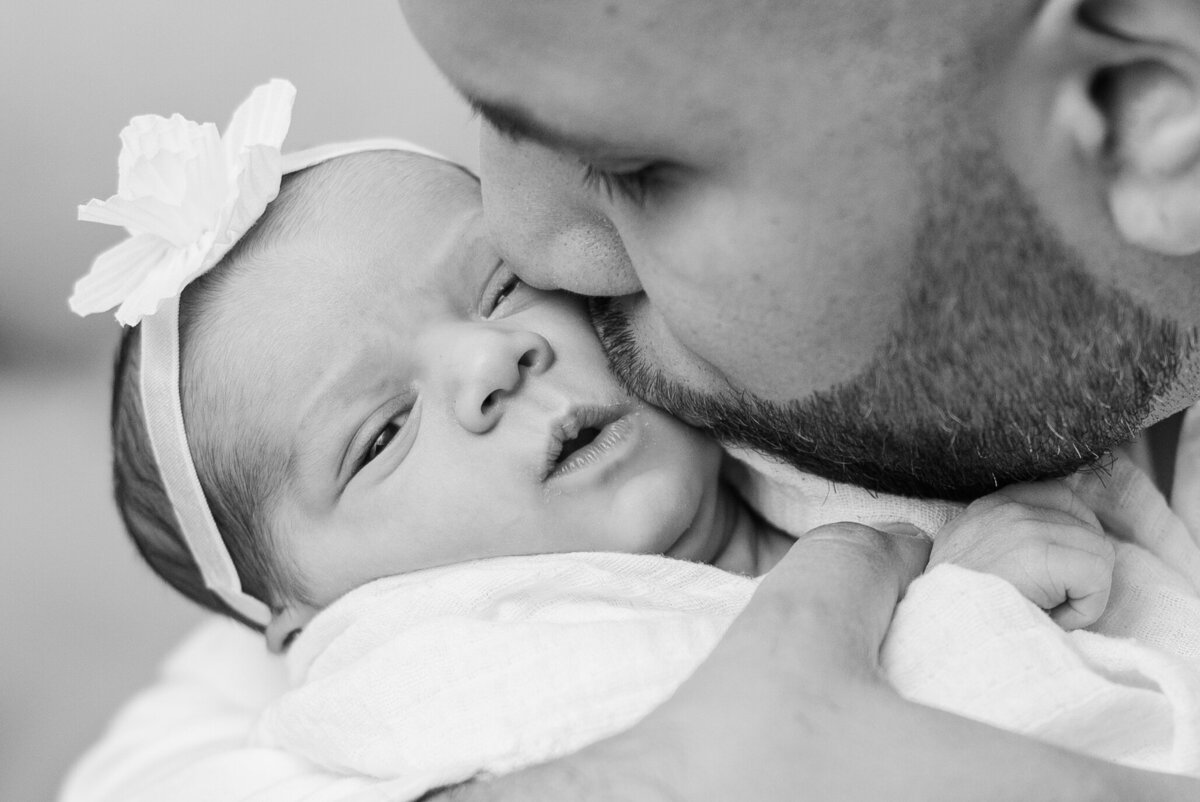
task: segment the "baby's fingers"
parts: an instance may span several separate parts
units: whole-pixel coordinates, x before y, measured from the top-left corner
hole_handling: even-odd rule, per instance
[[[1091,549],[1083,550],[1055,543],[1047,543],[1045,555],[1045,572],[1053,583],[1052,590],[1043,600],[1032,599],[1048,611],[1053,620],[1066,630],[1082,628],[1093,624],[1105,611],[1111,590],[1115,553],[1110,544],[1107,553],[1097,553]]]
[[[1070,517],[1073,521],[1063,520],[1063,523],[1077,522],[1087,529],[1098,534],[1102,533],[1103,529],[1097,515],[1070,483],[1062,480],[1050,480],[1009,486],[993,495],[998,498],[1006,498],[1040,511],[1044,515],[1052,515],[1056,512]]]

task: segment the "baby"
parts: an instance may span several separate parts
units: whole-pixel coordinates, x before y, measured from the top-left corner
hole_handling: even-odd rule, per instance
[[[325,609],[351,592],[388,578],[493,558],[583,552],[660,555],[754,577],[771,569],[794,540],[749,509],[722,475],[723,450],[705,435],[626,392],[608,371],[583,298],[526,286],[489,244],[476,177],[455,164],[418,152],[378,143],[300,159],[244,231],[229,229],[227,249],[195,276],[182,277],[156,300],[177,313],[177,382],[184,446],[220,538],[205,545],[186,531],[198,517],[171,489],[163,456],[171,447],[153,436],[156,397],[143,374],[163,375],[144,355],[156,311],[123,335],[116,366],[113,419],[117,500],[129,531],[145,560],[169,583],[192,600],[264,630],[271,648],[281,652]],[[1105,612],[1115,553],[1096,516],[1065,481],[1011,488],[971,505],[939,532],[931,564],[948,562],[1001,576],[1066,628],[1087,626]],[[290,86],[275,82],[252,96],[227,133],[225,147],[255,120],[290,107]],[[81,281],[74,306],[94,312],[96,291]],[[145,150],[149,123],[134,122],[121,163],[136,139]]]

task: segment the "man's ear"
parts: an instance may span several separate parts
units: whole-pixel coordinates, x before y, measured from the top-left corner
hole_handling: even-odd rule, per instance
[[[1195,0],[1048,0],[1041,8],[1018,57],[1035,60],[1040,77],[1051,89],[1048,122],[1051,136],[1064,137],[1093,172],[1105,194],[1105,202],[1119,235],[1129,243],[1166,256],[1200,253],[1200,4]]]
[[[278,654],[284,652],[293,640],[315,615],[316,611],[307,605],[291,603],[279,610],[273,612],[270,621],[267,625],[265,631],[268,647],[271,652]]]

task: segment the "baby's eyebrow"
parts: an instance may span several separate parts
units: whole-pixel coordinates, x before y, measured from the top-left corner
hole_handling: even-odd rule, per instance
[[[599,137],[568,132],[547,123],[539,118],[529,110],[515,103],[493,102],[464,93],[464,97],[473,111],[502,135],[513,141],[529,140],[555,151],[570,153],[586,160],[591,156],[606,155],[622,149],[619,145]]]
[[[328,446],[329,439],[319,436],[304,436],[294,437],[292,443],[291,458],[301,465],[323,462],[332,457],[337,475],[342,476],[358,427],[345,424],[343,419],[352,420],[347,416],[334,415],[331,410],[339,408],[339,399],[347,395],[347,388],[351,386],[349,378],[354,372],[353,359],[349,364],[322,377],[302,401],[303,411],[298,420],[297,433],[309,431],[315,428],[325,432],[335,432],[345,441],[335,454]]]

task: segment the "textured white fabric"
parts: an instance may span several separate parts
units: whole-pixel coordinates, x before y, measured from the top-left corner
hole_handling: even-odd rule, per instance
[[[962,505],[951,502],[922,500],[868,491],[856,486],[841,484],[800,472],[755,452],[743,449],[729,449],[728,453],[738,462],[727,472],[743,498],[780,529],[792,533],[802,533],[825,524],[847,521],[866,524],[907,521],[933,535],[962,509]]]
[[[1200,602],[1190,594],[1171,617],[1187,626],[1170,640],[1175,649],[1157,649],[1134,640],[1105,635],[1106,619],[1089,631],[1063,632],[1002,579],[943,564],[913,584],[899,608],[881,657],[888,679],[908,698],[1098,757],[1144,768],[1200,776],[1200,660],[1193,655],[1200,640]],[[1161,564],[1145,573],[1156,560],[1126,543],[1119,548],[1118,567],[1122,585],[1144,586],[1162,571]],[[1163,611],[1123,594],[1114,601],[1124,615],[1142,620]]]
[[[335,772],[384,778],[407,799],[482,772],[504,773],[572,751],[632,724],[667,697],[707,654],[752,593],[758,581],[660,557],[613,554],[570,554],[490,560],[386,579],[356,590],[320,614],[293,646],[288,668],[296,687],[271,705],[255,729],[252,743],[296,754]],[[1111,472],[1073,479],[1121,539],[1111,607],[1091,632],[1065,633],[1005,581],[946,564],[915,581],[896,615],[882,654],[885,673],[901,693],[920,702],[1128,765],[1200,776],[1200,599],[1190,578],[1164,563],[1155,552],[1192,566],[1200,554],[1152,486],[1137,469],[1118,463]],[[786,471],[755,479],[757,493],[806,527],[837,520],[912,519],[931,529],[957,508],[834,491],[817,505],[813,480]]]
[[[419,782],[407,777],[385,781],[331,771],[282,749],[262,746],[263,741],[280,738],[271,717],[292,715],[281,665],[264,649],[261,638],[227,619],[213,618],[174,654],[158,682],[132,699],[104,736],[73,769],[59,802],[211,802],[258,802],[400,800]],[[1064,732],[1081,738],[1127,736],[1128,723],[1084,705],[1076,718],[1061,708],[1064,699],[1080,702],[1072,678],[1085,677],[1092,688],[1107,683],[1118,692],[1145,690],[1128,696],[1151,712],[1136,732],[1165,736],[1160,722],[1174,715],[1182,733],[1173,746],[1151,736],[1141,758],[1131,754],[1130,764],[1149,756],[1149,765],[1173,753],[1183,767],[1194,754],[1195,715],[1181,699],[1194,699],[1194,684],[1180,679],[1178,658],[1158,658],[1144,646],[1131,650],[1128,641],[1059,632],[1004,583],[946,565],[915,582],[897,613],[897,625],[883,655],[895,682],[926,702],[939,687],[938,670],[948,675],[940,687],[949,707],[993,704],[1005,717],[1022,713],[1011,709],[1023,696],[1026,715],[1045,702],[1052,715],[1033,723],[1042,736],[1064,744]],[[1159,577],[1150,583],[1137,565],[1119,570],[1111,607],[1102,624],[1110,629],[1174,643],[1182,654],[1195,634],[1193,593],[1184,577],[1147,558]],[[1173,497],[1181,518],[1197,533],[1200,478],[1200,419],[1194,409],[1185,422]],[[303,636],[296,644],[297,669],[320,664],[315,648],[352,620],[335,606],[313,624],[311,647]],[[1021,673],[1004,674],[991,660],[1015,662],[1018,650],[1031,651],[1029,667],[1049,674],[1066,697],[1044,692],[1035,694]],[[309,737],[318,738],[322,720],[332,729],[355,712],[370,714],[369,690],[356,708],[310,706]],[[1126,491],[1109,515],[1138,519],[1137,499]],[[921,655],[947,640],[958,644],[959,657]],[[916,659],[909,662],[897,647],[899,630],[906,630]],[[470,718],[487,712],[460,709],[448,695],[447,713]],[[257,717],[274,703],[273,711],[260,721],[257,745],[246,740]],[[1114,744],[1080,743],[1084,751],[1114,749]],[[1158,625],[1164,610],[1180,629]],[[795,492],[767,486],[760,497]],[[839,487],[816,498],[844,498]],[[896,509],[877,516],[866,506],[863,514],[878,521]],[[452,652],[449,642],[434,649],[433,655]],[[965,681],[974,694],[951,690]],[[379,630],[383,626],[363,621],[354,626]],[[1122,548],[1122,566],[1135,552]],[[1110,695],[1098,705],[1112,705],[1118,695]],[[1139,670],[1126,669],[1136,659],[1143,659]],[[1166,706],[1148,700],[1152,698],[1170,698]],[[621,599],[625,612],[638,604]],[[398,666],[389,683],[409,666]],[[405,725],[396,723],[396,743]],[[982,717],[1000,724],[992,711]],[[804,482],[811,490],[826,483]],[[993,632],[999,624],[1008,634]]]
[[[606,553],[503,558],[380,580],[354,591],[326,610],[298,637],[287,660],[298,686],[271,706],[261,720],[250,743],[282,749],[336,772],[409,780],[405,799],[485,770],[500,773],[566,753],[630,725],[664,700],[704,657],[751,595],[756,582],[708,566],[660,557]]]

